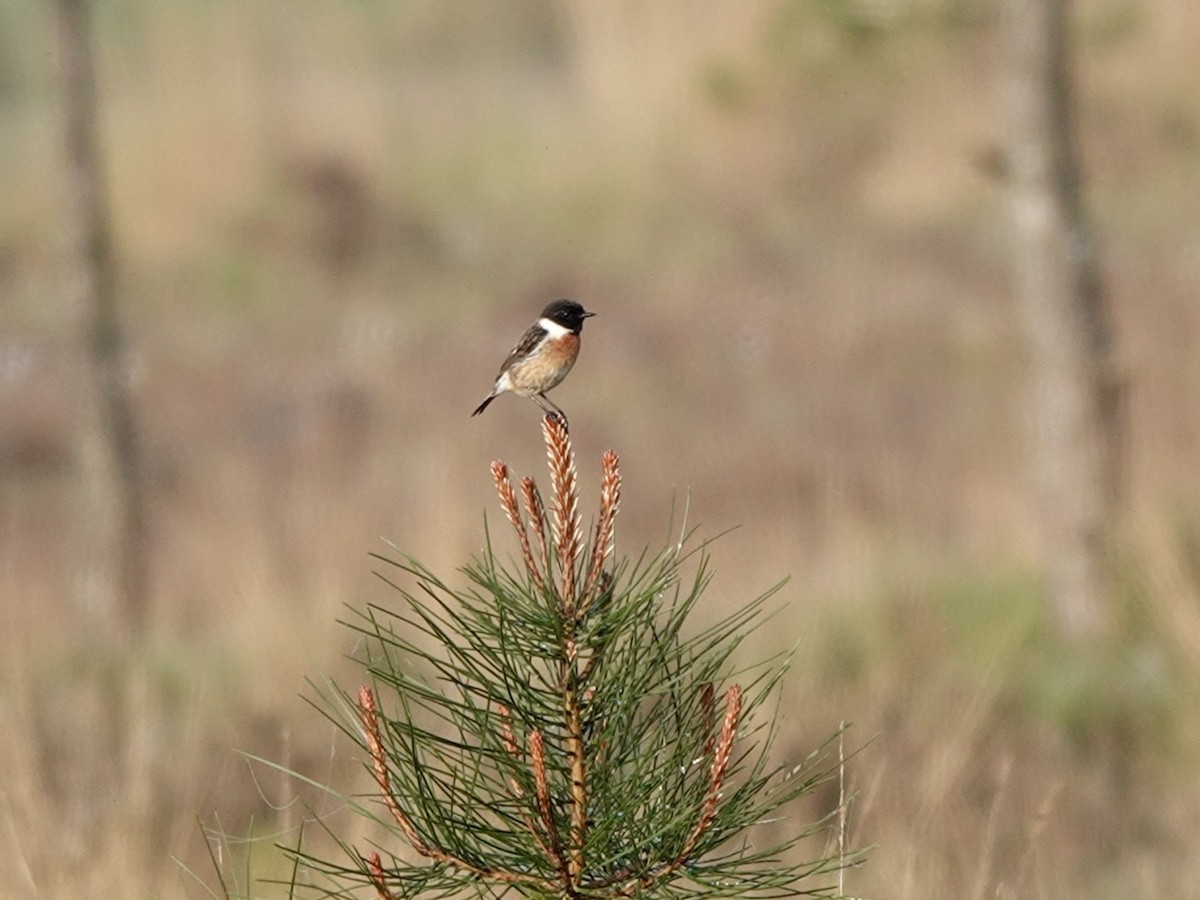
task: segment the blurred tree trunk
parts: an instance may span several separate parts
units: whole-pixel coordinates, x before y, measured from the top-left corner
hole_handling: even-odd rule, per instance
[[[87,846],[99,840],[99,829],[112,827],[116,809],[131,817],[121,826],[140,833],[146,830],[153,795],[149,728],[151,719],[148,675],[137,646],[145,637],[149,608],[147,518],[140,449],[130,390],[124,340],[117,308],[113,249],[99,135],[95,70],[87,0],[55,0],[62,75],[63,130],[65,143],[65,258],[68,271],[68,302],[80,325],[80,344],[87,363],[78,421],[81,502],[74,518],[76,562],[84,619],[101,619],[112,655],[99,653],[102,670],[90,672],[101,718],[78,723],[83,737],[68,776],[74,786],[66,816],[67,831],[75,830]],[[102,665],[106,655],[120,666],[121,679],[106,678]],[[113,740],[117,749],[115,759],[95,749]],[[149,859],[131,868],[141,874],[149,869]],[[136,885],[124,885],[130,895],[141,893]]]
[[[141,634],[146,624],[148,600],[147,528],[139,442],[132,405],[123,335],[117,309],[112,242],[99,141],[96,91],[87,0],[56,0],[62,73],[63,127],[66,151],[64,180],[67,208],[64,224],[69,303],[81,326],[83,353],[88,363],[88,392],[81,405],[78,438],[83,499],[77,523],[82,532],[82,600],[89,612],[97,612],[123,641]]]
[[[1040,481],[1042,537],[1049,557],[1052,599],[1064,635],[1083,642],[1103,635],[1111,624],[1110,536],[1120,473],[1121,422],[1112,355],[1112,328],[1093,240],[1083,210],[1074,132],[1067,0],[1003,0],[1003,39],[1006,46],[1008,150],[1014,246],[1014,286],[1031,353],[1037,473]]]

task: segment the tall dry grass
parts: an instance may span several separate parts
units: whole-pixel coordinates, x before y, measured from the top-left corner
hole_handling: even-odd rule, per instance
[[[1185,0],[1132,8],[1080,3],[1085,155],[1131,387],[1130,520],[1147,523],[1128,543],[1122,641],[1098,658],[1074,658],[1056,646],[1037,602],[1037,546],[1024,462],[1023,357],[1007,304],[1000,189],[983,166],[996,143],[994,35],[982,4],[749,3],[732,19],[725,4],[665,4],[647,20],[634,4],[517,3],[499,13],[446,13],[436,4],[129,3],[101,10],[106,138],[138,397],[152,456],[156,617],[137,668],[145,701],[138,728],[150,808],[124,797],[115,759],[127,729],[104,718],[106,693],[128,681],[129,661],[110,656],[98,626],[72,604],[67,532],[74,524],[70,406],[79,375],[68,312],[58,307],[57,179],[49,25],[31,5],[0,5],[0,132],[0,768],[0,880],[14,896],[206,896],[186,869],[211,875],[204,831],[269,838],[251,845],[214,840],[226,878],[279,872],[271,841],[289,842],[306,817],[339,815],[322,796],[250,762],[237,751],[283,761],[321,781],[366,787],[362,768],[300,699],[306,675],[341,672],[349,636],[334,623],[345,605],[380,599],[365,557],[383,535],[440,572],[461,563],[481,542],[490,458],[537,471],[536,410],[514,399],[472,422],[466,416],[526,320],[551,294],[576,294],[598,312],[576,371],[558,392],[584,459],[610,445],[623,453],[625,547],[662,543],[670,505],[690,491],[691,517],[713,531],[741,525],[717,545],[715,594],[737,602],[793,574],[773,651],[799,640],[784,716],[796,752],[846,719],[862,748],[848,763],[853,842],[879,845],[847,889],[865,897],[1197,896],[1195,563],[1188,535],[1196,520],[1197,340],[1197,61],[1184,37],[1200,24]]]

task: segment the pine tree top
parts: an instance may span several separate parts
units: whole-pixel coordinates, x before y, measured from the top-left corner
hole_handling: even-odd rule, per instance
[[[613,554],[621,490],[619,458],[610,450],[602,458],[600,508],[588,538],[580,518],[574,453],[564,424],[550,415],[542,423],[550,463],[551,501],[547,508],[532,477],[515,488],[504,463],[491,465],[502,508],[519,541],[518,565],[501,562],[489,537],[480,556],[462,570],[468,584],[454,588],[411,558],[380,559],[402,578],[383,575],[405,602],[397,609],[371,605],[349,625],[365,636],[367,685],[326,699],[354,716],[335,717],[368,757],[378,802],[357,805],[394,836],[389,845],[365,854],[347,847],[351,864],[337,864],[300,854],[304,862],[338,879],[371,886],[380,899],[457,894],[584,898],[698,896],[745,897],[830,896],[834,888],[819,877],[857,860],[845,855],[792,862],[797,843],[829,822],[799,827],[779,818],[782,808],[832,775],[825,744],[794,768],[771,765],[769,753],[775,723],[766,709],[785,669],[768,665],[737,671],[735,651],[762,615],[769,591],[714,625],[695,631],[685,627],[711,577],[706,545],[685,539],[657,554],[628,559]]]

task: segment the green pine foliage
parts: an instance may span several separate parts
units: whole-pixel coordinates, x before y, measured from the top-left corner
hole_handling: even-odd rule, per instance
[[[355,809],[377,821],[389,838],[368,849],[343,846],[347,859],[335,862],[297,851],[298,860],[336,885],[323,896],[434,897],[456,895],[592,898],[836,896],[836,870],[859,859],[848,852],[797,863],[797,842],[830,824],[830,817],[806,825],[782,819],[785,806],[837,772],[825,744],[794,768],[771,764],[772,705],[784,668],[770,665],[738,671],[738,647],[763,616],[768,593],[711,627],[693,631],[687,625],[711,577],[706,545],[683,540],[656,555],[613,559],[613,528],[621,491],[617,456],[604,457],[600,512],[590,541],[582,539],[573,454],[564,424],[548,416],[544,424],[550,462],[553,501],[548,512],[532,479],[522,481],[523,513],[504,464],[492,465],[503,508],[520,541],[521,560],[506,564],[488,541],[480,557],[462,570],[465,586],[451,585],[411,558],[385,559],[384,577],[402,596],[399,606],[370,606],[349,625],[362,634],[368,683],[353,694],[336,688],[320,704],[361,748],[370,763],[376,791]]]

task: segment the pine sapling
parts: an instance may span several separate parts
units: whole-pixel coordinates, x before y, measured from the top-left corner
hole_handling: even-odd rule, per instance
[[[370,606],[352,626],[365,636],[368,684],[338,697],[351,716],[331,714],[366,753],[374,783],[374,796],[354,808],[378,821],[388,836],[367,853],[345,846],[350,862],[335,863],[298,851],[299,859],[335,884],[324,896],[349,896],[347,885],[360,884],[379,899],[450,895],[600,898],[689,896],[752,897],[835,896],[835,871],[858,860],[852,853],[797,862],[801,839],[829,826],[829,816],[803,826],[783,818],[781,809],[832,775],[825,742],[797,767],[775,766],[768,759],[775,723],[766,710],[784,670],[780,667],[735,668],[736,651],[763,611],[766,594],[705,629],[685,627],[711,577],[705,545],[689,550],[685,539],[656,555],[616,557],[614,535],[622,495],[619,457],[610,450],[602,457],[599,510],[588,537],[581,519],[574,452],[564,424],[550,415],[542,422],[551,476],[548,507],[532,477],[514,484],[506,465],[495,461],[490,470],[521,555],[515,566],[500,561],[489,539],[480,557],[462,570],[468,585],[454,588],[412,559],[382,560],[416,582],[416,591],[396,585],[406,603],[399,610]]]

